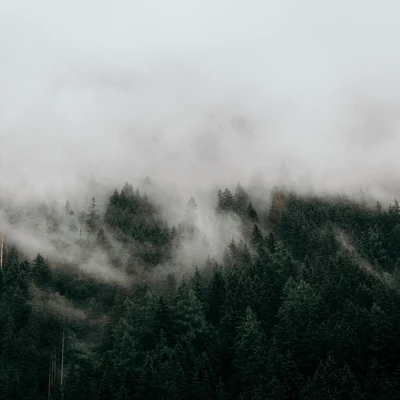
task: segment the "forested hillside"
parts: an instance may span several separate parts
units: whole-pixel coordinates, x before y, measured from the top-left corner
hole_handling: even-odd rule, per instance
[[[39,216],[56,253],[38,255],[26,261],[26,249],[12,242],[3,228],[4,240],[0,278],[0,399],[129,400],[154,399],[161,400],[362,399],[400,399],[400,207],[397,201],[387,205],[337,196],[325,197],[299,194],[276,188],[268,198],[255,202],[251,195],[239,185],[235,188],[221,188],[215,195],[215,208],[208,221],[219,221],[222,234],[231,236],[221,258],[211,251],[213,245],[198,223],[201,206],[191,197],[181,222],[174,225],[165,222],[161,209],[145,194],[127,184],[120,190],[115,190],[104,209],[99,209],[95,197],[84,213],[77,210],[68,202],[62,211],[44,205],[36,211],[6,212],[9,225],[14,227],[32,215]],[[189,259],[187,242],[201,251],[202,262]]]

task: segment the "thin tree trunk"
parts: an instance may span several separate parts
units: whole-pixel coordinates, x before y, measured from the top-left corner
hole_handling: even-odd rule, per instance
[[[80,229],[80,245],[82,248],[82,244],[83,238],[82,229]],[[81,280],[82,271],[81,264],[79,266],[79,280]]]
[[[53,387],[56,383],[56,370],[57,366],[56,357],[56,346],[54,346],[53,353],[53,377],[52,379],[53,383]]]
[[[60,385],[61,387],[63,386],[63,382],[64,364],[64,354],[65,336],[65,332],[63,328],[62,337],[62,343],[61,360],[61,366],[60,381]]]
[[[53,386],[54,382],[53,383],[54,375],[54,348],[51,354],[51,386]]]
[[[51,396],[51,359],[49,359],[49,367],[48,384],[48,399],[50,400]]]
[[[4,243],[4,239],[3,234],[4,233],[0,232],[0,269],[2,269],[3,265],[3,255]]]

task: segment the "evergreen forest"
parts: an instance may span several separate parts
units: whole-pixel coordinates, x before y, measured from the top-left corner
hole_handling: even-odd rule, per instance
[[[2,205],[9,226],[17,227],[26,219],[33,218],[61,257],[51,251],[36,250],[34,240],[25,248],[2,227],[0,286],[0,400],[112,400],[267,400],[400,399],[400,206],[397,200],[385,204],[367,199],[356,199],[343,195],[300,194],[277,186],[266,199],[254,200],[252,193],[241,186],[220,189],[214,195],[214,208],[204,225],[217,223],[227,241],[217,257],[210,238],[205,235],[198,223],[202,205],[193,197],[189,199],[181,221],[173,225],[166,221],[162,210],[152,198],[128,184],[109,194],[107,205],[100,207],[94,197],[85,210],[76,210],[70,202],[59,208],[43,204],[35,210],[7,210],[8,204]],[[201,257],[194,260],[182,255],[200,246]]]

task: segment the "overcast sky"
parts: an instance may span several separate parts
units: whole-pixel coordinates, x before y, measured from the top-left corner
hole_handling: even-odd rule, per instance
[[[92,177],[105,184],[121,186],[126,179],[134,183],[138,178],[148,175],[161,182],[176,186],[185,195],[214,183],[249,182],[255,176],[273,181],[279,177],[281,163],[287,164],[293,181],[335,188],[368,186],[396,177],[399,165],[400,79],[400,3],[387,0],[339,0],[328,2],[317,0],[250,0],[154,1],[0,0],[0,191],[22,199],[55,193],[62,197],[81,191],[87,179]]]

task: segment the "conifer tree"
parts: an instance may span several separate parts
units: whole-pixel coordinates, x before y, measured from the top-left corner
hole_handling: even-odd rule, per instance
[[[235,363],[240,375],[242,383],[241,398],[254,400],[263,398],[265,391],[267,379],[267,355],[265,345],[266,341],[260,323],[250,307],[246,309],[244,321],[239,325],[235,345]]]

